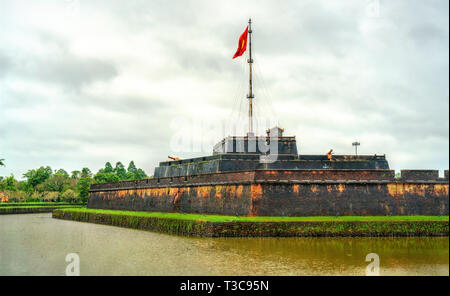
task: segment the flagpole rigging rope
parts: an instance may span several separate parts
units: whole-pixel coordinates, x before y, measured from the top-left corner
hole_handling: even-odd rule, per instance
[[[237,75],[233,75],[235,78],[234,84],[233,101],[232,108],[229,114],[226,132],[226,136],[235,135],[245,131],[246,130],[238,131],[241,121],[243,118],[243,112],[242,108],[243,96],[244,98],[246,93],[244,85],[246,73],[246,63],[242,58],[240,61],[240,68]]]
[[[274,124],[279,125],[277,116],[276,116],[273,104],[275,102],[271,93],[268,88],[263,76],[260,63],[255,63],[252,58],[252,52],[251,47],[252,43],[251,36],[251,20],[249,20],[248,32],[249,36],[249,49],[246,53],[247,59],[241,59],[241,70],[242,76],[237,75],[239,81],[237,89],[234,96],[233,107],[229,119],[231,130],[227,130],[227,132],[231,132],[231,135],[245,134],[249,132],[257,134],[264,134],[266,128],[270,128],[269,125]],[[242,104],[244,100],[245,92],[243,85],[244,80],[243,78],[247,75],[249,81],[247,99],[249,100],[248,105],[248,112],[246,117]],[[253,91],[254,85],[257,86],[260,91],[258,93],[258,104],[254,105],[253,102],[254,95]],[[245,118],[248,116],[248,125],[246,130]],[[249,65],[248,68],[245,67],[246,61]],[[238,116],[236,121],[235,114]],[[255,67],[251,67],[254,63]],[[235,109],[238,105],[238,110]],[[259,129],[264,128],[263,131]]]
[[[277,121],[276,125],[279,125],[278,120],[279,119],[274,108],[274,102],[277,102],[273,98],[273,96],[264,79],[263,73],[261,69],[261,60],[262,59],[258,58],[258,63],[255,63],[255,84],[257,85],[261,92],[258,96],[258,103],[259,109],[263,111],[264,117],[269,120]]]

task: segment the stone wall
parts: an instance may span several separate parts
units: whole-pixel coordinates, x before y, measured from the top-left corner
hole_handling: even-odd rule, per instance
[[[449,207],[448,181],[434,181],[428,180],[416,181],[394,180],[393,171],[372,171],[350,170],[333,171],[327,170],[284,171],[268,170],[255,170],[257,171],[240,172],[153,179],[92,185],[87,208],[147,211],[177,212],[232,215],[269,216],[325,216],[350,215],[449,215]],[[423,175],[409,175],[409,179],[416,176],[423,178]]]
[[[253,197],[252,210],[251,215],[264,216],[346,216],[411,215],[449,215],[448,203],[449,199],[448,190],[448,184],[395,183],[378,184],[374,183],[336,183],[332,184],[297,184],[288,186],[276,183],[256,185],[254,191],[259,193]]]
[[[385,156],[371,155],[333,155],[333,159],[328,159],[326,155],[285,155],[281,154],[276,156],[276,161],[270,162],[265,162],[260,159],[261,155],[255,154],[219,154],[217,155],[172,161],[161,162],[154,172],[154,176],[159,178],[225,172],[231,172],[255,170],[353,170],[389,170],[389,165]]]
[[[439,171],[437,170],[401,170],[401,178],[404,180],[434,180],[432,181],[440,179],[439,178]]]

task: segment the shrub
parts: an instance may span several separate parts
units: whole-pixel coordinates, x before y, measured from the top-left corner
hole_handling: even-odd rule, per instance
[[[50,192],[45,192],[43,193],[43,197],[42,199],[43,201],[52,202],[58,201],[59,197],[59,193],[55,191],[48,191]]]
[[[69,189],[65,191],[61,194],[61,197],[62,201],[71,202],[76,202],[80,200],[80,198],[75,191]]]
[[[27,200],[28,196],[25,192],[21,191],[7,191],[5,192],[9,197],[9,201],[14,202],[23,202]]]
[[[43,194],[37,192],[33,192],[30,197],[29,200],[34,201],[41,201],[42,199]]]

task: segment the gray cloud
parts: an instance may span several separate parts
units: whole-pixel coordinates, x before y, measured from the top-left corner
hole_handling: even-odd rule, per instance
[[[71,52],[67,41],[47,33],[42,33],[38,39],[41,46],[49,49],[47,53],[39,55],[29,50],[25,50],[15,55],[15,58],[10,61],[7,73],[9,75],[28,80],[37,80],[42,83],[46,83],[60,85],[74,91],[80,91],[80,87],[99,81],[109,80],[118,75],[117,69],[114,63],[100,59],[102,57],[94,58],[79,56]]]
[[[2,55],[0,51],[0,77],[4,75],[7,73],[10,66],[10,62],[8,58],[7,57]]]
[[[0,168],[0,175],[14,174],[20,177],[27,169],[46,164],[71,170],[86,166],[95,171],[107,161],[134,161],[151,174],[155,165],[171,154],[182,157],[199,156],[209,152],[174,151],[171,142],[177,133],[190,135],[193,145],[211,133],[214,123],[234,122],[246,116],[247,72],[243,58],[231,60],[239,38],[250,15],[254,21],[255,107],[259,117],[275,115],[288,133],[297,135],[301,153],[325,153],[331,146],[338,153],[352,153],[351,141],[360,139],[362,153],[386,153],[393,168],[448,168],[449,132],[449,114],[448,1],[380,1],[380,15],[375,17],[367,15],[367,1],[332,2],[328,1],[231,1],[222,3],[207,1],[156,1],[78,1],[78,10],[59,2],[3,1],[0,22],[2,28],[0,58],[0,158],[6,158],[8,166]],[[195,130],[195,124],[200,120],[205,124]],[[223,134],[212,135],[218,141]]]

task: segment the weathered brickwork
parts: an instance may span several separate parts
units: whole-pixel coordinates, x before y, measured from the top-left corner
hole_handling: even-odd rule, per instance
[[[431,181],[438,180],[439,176],[439,171],[437,170],[401,170],[401,178],[404,180],[427,180]]]
[[[297,180],[301,181],[312,180],[310,181],[317,180],[324,181],[328,180],[332,181],[371,180],[390,181],[394,181],[395,173],[393,170],[279,170],[259,170],[255,172],[255,180],[273,179],[276,180]]]
[[[90,192],[88,208],[146,211],[177,212],[214,214],[221,213],[227,213],[233,215],[249,215],[251,206],[251,187],[248,185],[230,185],[224,186],[218,185],[214,186],[177,187],[145,188],[144,189]]]
[[[333,216],[338,215],[342,216],[399,215],[448,215],[449,211],[448,204],[448,184],[434,184],[404,183],[374,184],[370,183],[348,184],[343,183],[327,184],[302,184],[287,186],[280,184],[262,184],[259,197],[253,199],[251,215],[266,216]]]
[[[235,215],[266,216],[325,216],[348,215],[449,215],[449,207],[448,181],[437,181],[429,180],[417,181],[395,180],[393,170],[341,170],[337,171],[329,170],[258,170],[254,171],[198,175],[194,176],[163,178],[92,185],[88,204],[88,208],[149,211],[156,211]],[[415,177],[423,178],[422,174]]]
[[[142,180],[137,180],[100,184],[95,184],[91,186],[91,191],[124,188],[158,187],[165,186],[171,187],[204,185],[219,184],[223,184],[253,182],[260,180],[279,181],[299,181],[303,182],[310,181],[343,181],[348,182],[365,180],[368,181],[394,181],[395,172],[392,170],[251,170],[253,171],[215,173],[161,178],[154,178]]]

